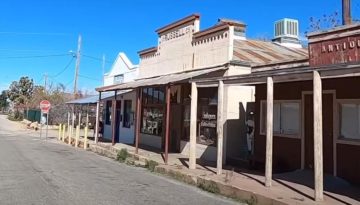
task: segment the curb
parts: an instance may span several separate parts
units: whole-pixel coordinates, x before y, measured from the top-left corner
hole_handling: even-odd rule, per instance
[[[251,205],[289,205],[286,203],[272,198],[266,197],[255,192],[245,190],[235,186],[211,179],[205,176],[198,175],[185,173],[181,171],[181,167],[177,168],[172,168],[167,166],[163,164],[159,164],[143,156],[137,154],[131,153],[127,153],[130,159],[125,161],[125,164],[140,167],[146,168],[155,173],[167,176],[178,181],[197,187],[208,192],[224,196],[235,200],[241,202]],[[117,153],[121,151],[111,146],[104,146],[93,144],[89,144],[89,150],[98,154],[104,156],[114,159],[118,158],[117,157]]]

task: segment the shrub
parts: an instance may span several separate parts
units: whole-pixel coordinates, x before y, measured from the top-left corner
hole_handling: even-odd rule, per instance
[[[120,150],[117,155],[117,160],[120,162],[126,162],[124,161],[128,158],[129,154],[127,150],[127,149],[124,148]]]
[[[146,160],[145,168],[146,168],[152,172],[154,172],[156,167],[156,166],[160,165],[155,161],[151,160]]]

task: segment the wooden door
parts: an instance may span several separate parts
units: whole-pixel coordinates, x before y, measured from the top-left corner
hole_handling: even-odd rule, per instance
[[[182,106],[178,104],[173,104],[171,105],[170,120],[170,131],[169,150],[171,152],[179,152],[180,150],[180,145],[182,126]]]
[[[329,174],[333,174],[333,102],[333,94],[329,93],[330,94],[323,94],[323,160],[324,172]],[[313,108],[313,95],[308,93],[305,97],[304,108],[305,106],[304,115],[304,124],[305,128],[304,132],[305,140],[305,168],[313,170],[314,164],[314,132]]]

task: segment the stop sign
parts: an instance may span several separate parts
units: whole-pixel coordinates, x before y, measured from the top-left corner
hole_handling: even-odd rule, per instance
[[[49,112],[51,105],[49,101],[48,100],[44,100],[40,102],[40,106],[41,112],[46,114],[47,113]]]

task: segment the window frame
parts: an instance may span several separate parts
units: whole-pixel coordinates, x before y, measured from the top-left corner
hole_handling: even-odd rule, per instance
[[[131,121],[132,105],[132,100],[124,100],[123,106],[124,104],[123,113],[123,118],[122,127],[125,128],[131,128],[132,123]],[[126,107],[127,103],[129,103],[130,107],[129,106],[130,110],[127,111]],[[126,116],[128,115],[128,120]],[[128,124],[128,125],[125,124],[129,123]]]
[[[341,125],[342,121],[341,116],[341,105],[344,104],[355,104],[359,106],[360,106],[360,99],[337,99],[336,102],[336,110],[337,108],[335,115],[337,119],[336,120],[336,142],[338,143],[349,144],[360,145],[360,139],[355,139],[343,137],[341,137]],[[359,121],[360,123],[360,119],[359,117]],[[360,130],[360,127],[359,128]]]
[[[302,109],[302,100],[275,100],[273,101],[274,105],[277,103],[281,104],[284,103],[297,103],[299,106],[299,112],[298,116],[299,122],[299,130],[297,134],[293,134],[279,133],[273,131],[273,136],[280,137],[285,137],[290,138],[301,139],[302,137],[302,125],[303,121],[302,114],[303,110]],[[266,126],[265,127],[264,122],[266,125],[266,114],[264,117],[265,119],[263,119],[262,113],[264,112],[264,108],[263,104],[267,105],[266,104],[267,100],[261,100],[260,103],[260,111],[259,115],[260,115],[259,119],[260,121],[259,134],[262,135],[266,135]],[[280,125],[281,127],[281,123],[280,121]],[[281,111],[280,114],[281,116]],[[264,126],[264,131],[263,129]]]
[[[119,75],[115,75],[113,81],[114,84],[119,84],[124,83],[124,74],[117,74]],[[117,81],[117,77],[118,78],[121,77],[121,81]]]
[[[105,125],[111,125],[112,121],[113,104],[112,100],[108,100],[106,101],[105,114]]]

